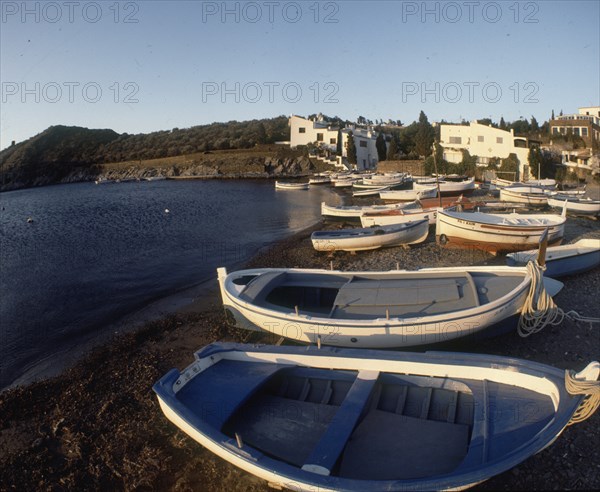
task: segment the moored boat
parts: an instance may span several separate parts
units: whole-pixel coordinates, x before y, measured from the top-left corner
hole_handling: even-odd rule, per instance
[[[464,489],[511,469],[550,445],[567,426],[593,414],[588,395],[597,390],[599,364],[594,361],[577,373],[517,358],[463,353],[417,353],[308,347],[268,346],[215,343],[195,353],[194,362],[182,371],[173,368],[152,386],[164,415],[176,426],[215,455],[279,488],[308,491],[406,491]]]
[[[471,248],[487,251],[493,254],[525,250],[537,247],[540,239],[547,228],[548,230],[548,244],[553,245],[561,243],[564,233],[564,226],[566,218],[564,209],[562,215],[542,214],[494,214],[479,212],[459,212],[447,210],[438,212],[436,228],[436,240],[441,244],[448,247]]]
[[[275,182],[275,188],[277,189],[294,190],[308,190],[309,188],[309,183],[286,182],[276,181]]]
[[[600,239],[586,238],[571,244],[549,247],[546,250],[544,275],[554,278],[559,278],[564,276],[578,274],[594,268],[600,265]],[[515,252],[507,254],[506,261],[509,266],[522,266],[536,258],[539,251],[535,250]]]
[[[342,251],[362,251],[394,246],[416,244],[423,242],[427,238],[429,230],[429,222],[425,219],[398,225],[368,228],[357,228],[312,232],[311,239],[314,249],[327,252]]]
[[[443,209],[440,207],[431,207],[431,208],[397,209],[381,211],[365,212],[360,216],[360,220],[363,227],[382,226],[399,224],[417,220],[427,219],[430,224],[435,224],[438,211]]]
[[[500,188],[500,200],[510,202],[510,201],[528,204],[534,206],[545,206],[548,202],[548,196],[542,188],[531,186],[515,186],[511,187]]]

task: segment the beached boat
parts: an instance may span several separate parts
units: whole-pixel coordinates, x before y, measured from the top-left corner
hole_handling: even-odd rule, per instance
[[[390,189],[387,185],[382,187],[370,188],[360,189],[356,189],[353,187],[352,195],[356,197],[375,196],[377,196],[382,192]]]
[[[545,193],[543,188],[532,186],[513,186],[500,189],[500,200],[510,202],[510,201],[522,203],[525,203],[532,206],[545,206],[548,201],[548,195]]]
[[[205,448],[230,463],[280,489],[311,491],[397,491],[462,490],[509,470],[550,445],[568,425],[584,420],[595,411],[586,401],[597,388],[595,382],[600,371],[598,362],[590,363],[577,373],[522,359],[478,354],[433,352],[417,353],[366,350],[217,343],[206,346],[194,354],[194,362],[182,371],[173,368],[152,386],[165,417]]]
[[[576,215],[600,216],[600,200],[594,200],[590,198],[583,198],[571,195],[557,194],[559,195],[549,196],[547,200],[548,205],[553,208],[558,209],[566,208],[568,213]]]
[[[516,182],[499,178],[495,178],[491,180],[491,184],[497,188],[502,188],[514,185]]]
[[[428,208],[400,209],[382,211],[364,212],[360,218],[362,226],[366,227],[392,225],[404,223],[411,221],[418,220],[427,219],[430,225],[436,224],[438,210],[439,211],[444,209],[441,207],[432,207]]]
[[[328,252],[341,251],[358,251],[378,249],[384,247],[388,247],[421,243],[427,238],[429,230],[429,222],[425,219],[420,221],[416,221],[398,225],[381,227],[345,229],[325,231],[314,231],[310,237],[315,250]]]
[[[224,268],[217,269],[223,303],[228,319],[240,328],[263,331],[299,341],[345,347],[388,348],[427,345],[469,336],[489,335],[512,330],[528,296],[531,275],[527,267],[489,266],[461,266],[445,268],[430,268],[413,271],[401,270],[382,272],[340,271],[290,268],[242,270],[230,273]],[[563,285],[559,281],[544,277],[544,284],[549,295],[555,295]]]
[[[279,181],[275,181],[275,188],[277,189],[292,190],[305,190],[309,189],[309,183],[283,182]]]
[[[561,245],[547,248],[545,257],[546,261],[546,268],[544,275],[554,278],[581,273],[594,268],[600,265],[600,239],[590,239],[582,239],[572,244]],[[530,261],[536,258],[538,250],[530,250],[507,254],[506,261],[509,266],[521,266],[525,265]]]
[[[415,189],[405,190],[383,190],[378,194],[382,200],[389,201],[409,201],[430,198],[435,198],[437,195],[437,187],[430,187],[416,190]]]
[[[439,186],[440,194],[444,196],[466,194],[473,192],[475,188],[475,178],[471,178],[466,180],[457,182],[453,181],[440,181]],[[413,182],[413,189],[416,190],[430,189],[435,184],[429,183],[425,183]],[[436,189],[438,185],[436,182]]]
[[[328,205],[324,202],[321,203],[321,215],[329,219],[350,220],[360,221],[361,215],[366,212],[374,212],[388,210],[392,210],[404,208],[421,208],[416,201],[414,202],[408,202],[389,205],[352,206],[332,206]]]
[[[548,228],[548,241],[549,245],[560,244],[564,234],[564,225],[566,220],[565,209],[561,215],[543,214],[492,214],[480,212],[459,212],[448,210],[438,212],[436,230],[436,240],[441,244],[448,247],[471,248],[487,251],[493,254],[500,252],[511,252],[536,248],[544,231]]]

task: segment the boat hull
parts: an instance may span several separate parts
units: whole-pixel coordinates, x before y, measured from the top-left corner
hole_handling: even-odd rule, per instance
[[[245,276],[278,271],[298,271],[294,269],[258,269],[235,272],[229,275],[224,268],[218,268],[218,276],[224,308],[231,323],[248,330],[260,331],[306,343],[319,343],[341,347],[378,348],[395,348],[438,344],[465,337],[476,335],[520,312],[529,288],[530,278],[526,268],[508,267],[494,267],[499,275],[522,275],[519,285],[500,298],[488,303],[456,312],[431,315],[386,318],[385,309],[381,309],[382,317],[373,319],[334,318],[324,315],[318,316],[266,308],[246,301],[238,296],[236,280]],[[443,272],[464,274],[466,266],[442,269],[422,269],[418,275],[434,275]],[[392,274],[407,275],[416,273],[399,271],[375,274],[385,278]],[[309,273],[335,275],[341,273],[319,270],[300,270]],[[468,271],[474,273],[488,272],[488,267],[468,267]],[[352,272],[358,276],[366,272]]]
[[[429,225],[427,221],[424,220],[420,222],[407,223],[405,227],[389,227],[383,228],[349,229],[338,231],[317,231],[311,235],[311,239],[314,249],[318,251],[332,252],[339,251],[362,251],[402,245],[417,244],[424,241],[428,237]]]
[[[600,239],[584,239],[572,244],[548,248],[546,254],[546,269],[543,275],[553,278],[559,278],[582,273],[597,267],[600,265]],[[535,257],[537,251],[532,250],[508,254],[506,259],[508,266],[522,266]]]
[[[443,246],[451,248],[474,249],[485,251],[493,254],[519,251],[536,248],[544,231],[548,228],[548,245],[560,245],[564,235],[564,220],[553,223],[545,223],[538,225],[529,225],[511,224],[509,220],[504,224],[493,224],[476,221],[476,215],[465,214],[458,218],[441,211],[438,215],[436,230],[436,241]],[[515,220],[519,221],[517,213]],[[513,213],[506,216],[511,217]]]
[[[505,357],[455,353],[408,353],[231,344],[213,344],[197,352],[193,363],[182,371],[172,369],[153,386],[163,413],[172,423],[210,451],[232,464],[276,486],[305,491],[408,491],[464,489],[510,469],[551,444],[565,428],[583,400],[584,395],[571,396],[564,387],[564,371],[534,362]],[[406,440],[391,439],[386,446],[411,446],[416,454],[427,445],[433,454],[437,448],[452,445],[444,438],[454,435],[463,436],[460,455],[448,469],[411,478],[411,465],[390,449],[383,456],[373,453],[381,442],[373,432],[366,434],[368,451],[361,447],[349,449],[365,428],[364,421],[372,421],[380,418],[379,434],[400,432],[385,422],[400,423],[406,430]],[[302,397],[283,391],[280,396],[271,396],[280,381],[289,381],[285,374],[311,377],[315,392],[326,395],[317,401],[307,394]],[[428,393],[430,402],[420,404],[435,412],[436,402],[457,410],[445,418],[422,416],[418,419],[410,416],[410,408],[421,401],[409,391]],[[368,402],[384,404],[385,384],[406,390],[408,404],[385,410]],[[408,474],[409,478],[381,477],[356,479],[347,476],[379,464],[383,459],[395,475]],[[295,463],[281,459],[276,445],[280,443],[297,448],[310,444]],[[578,376],[587,382],[598,378],[598,363],[591,363]],[[328,381],[339,396],[341,387],[347,388],[335,402],[324,391],[318,392],[320,382]],[[352,460],[365,460],[354,467],[334,468],[334,461]],[[421,437],[407,428],[407,424],[430,431]],[[253,433],[253,427],[266,431],[267,440]],[[230,386],[226,391],[221,390],[224,382]],[[238,433],[236,427],[245,428]]]
[[[514,192],[507,188],[500,189],[500,200],[509,202],[513,202],[524,203],[533,206],[545,206],[548,202],[548,198],[546,194],[540,193]]]
[[[571,196],[569,199],[553,198],[549,197],[547,201],[549,206],[555,209],[562,210],[563,206],[565,206],[568,213],[576,215],[599,216],[600,214],[600,201],[596,200],[590,200],[590,201],[574,199]]]

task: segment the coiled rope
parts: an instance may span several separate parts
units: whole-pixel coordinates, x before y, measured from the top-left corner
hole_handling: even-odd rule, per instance
[[[584,317],[572,310],[565,313],[564,311],[555,304],[551,296],[546,292],[543,282],[543,274],[547,267],[538,264],[537,260],[528,261],[527,267],[531,280],[529,292],[523,306],[517,329],[520,336],[525,337],[529,336],[542,330],[545,326],[551,325],[555,326],[561,324],[565,317],[576,322],[580,321],[592,323],[600,323],[600,319],[596,318]]]
[[[600,405],[600,381],[581,380],[576,378],[577,374],[572,370],[565,370],[565,387],[568,393],[572,395],[586,395],[583,399],[567,425],[570,425],[581,422],[587,419],[597,410]]]

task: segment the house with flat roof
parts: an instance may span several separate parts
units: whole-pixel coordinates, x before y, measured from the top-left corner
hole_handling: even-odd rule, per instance
[[[463,158],[463,150],[467,150],[471,156],[477,156],[477,165],[481,167],[487,167],[491,159],[496,158],[503,159],[514,153],[519,161],[519,174],[518,179],[528,179],[529,175],[528,157],[529,153],[529,143],[527,138],[515,136],[513,130],[507,131],[473,121],[468,125],[460,125],[440,124],[440,144],[443,149],[443,158],[452,163],[460,163]]]
[[[600,106],[592,107],[580,107],[578,114],[561,115],[551,120],[549,124],[550,128],[550,135],[564,135],[571,134],[581,137],[585,142],[587,147],[593,147],[595,143],[600,143]]]
[[[315,120],[308,119],[292,114],[289,119],[290,135],[290,148],[306,145],[313,144],[332,153],[336,153],[338,137],[341,138],[342,157],[347,158],[347,142],[351,131],[354,140],[357,156],[356,168],[359,170],[376,168],[378,157],[376,146],[376,141],[378,133],[369,128],[363,128],[352,125],[340,130],[338,126],[331,126],[320,113]]]

